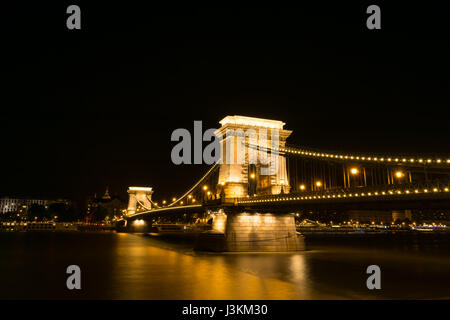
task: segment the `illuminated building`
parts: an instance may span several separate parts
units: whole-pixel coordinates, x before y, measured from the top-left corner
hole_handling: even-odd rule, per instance
[[[98,198],[96,194],[92,198],[88,199],[87,206],[87,221],[110,219],[114,217],[120,217],[123,211],[126,207],[125,203],[121,201],[119,197],[115,195],[110,196],[108,187],[103,196]]]
[[[14,212],[26,214],[31,206],[36,205],[47,207],[51,204],[58,203],[63,203],[67,205],[71,205],[71,201],[64,199],[55,199],[51,200],[47,199],[20,198],[19,198],[2,197],[0,200],[0,213],[3,214],[11,212]]]

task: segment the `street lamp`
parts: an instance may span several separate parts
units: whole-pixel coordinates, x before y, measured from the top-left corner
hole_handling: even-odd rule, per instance
[[[395,174],[396,177],[400,179],[401,178],[405,175],[404,174],[402,171],[396,171]]]
[[[280,194],[284,194],[285,190],[284,192],[284,186],[285,182],[284,179],[280,179],[280,183],[281,187],[280,186],[281,191],[280,189]]]

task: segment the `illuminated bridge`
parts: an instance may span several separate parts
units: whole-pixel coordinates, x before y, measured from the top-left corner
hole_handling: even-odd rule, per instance
[[[130,197],[126,220],[129,225],[137,221],[150,225],[155,221],[176,221],[188,216],[212,222],[211,240],[222,234],[224,243],[223,248],[230,251],[288,251],[301,249],[301,239],[296,232],[294,214],[306,210],[333,210],[341,212],[373,210],[406,213],[414,209],[450,209],[450,157],[442,155],[425,156],[394,154],[364,154],[311,150],[286,144],[286,140],[293,131],[284,129],[285,122],[239,116],[228,116],[219,122],[222,126],[215,133],[220,142],[221,158],[185,193],[169,202],[156,203],[152,199],[153,188],[132,187],[128,190]]]

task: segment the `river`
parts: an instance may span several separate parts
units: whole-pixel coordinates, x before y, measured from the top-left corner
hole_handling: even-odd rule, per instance
[[[145,235],[108,232],[2,232],[0,236],[0,299],[7,299],[444,299],[450,299],[450,250],[447,242],[387,244],[346,242],[307,243],[307,250],[295,253],[265,253],[255,254],[194,252],[191,244],[165,240]],[[82,290],[67,290],[66,285],[66,267],[75,264],[81,268]],[[373,264],[381,267],[381,290],[368,290],[366,286],[366,267]]]

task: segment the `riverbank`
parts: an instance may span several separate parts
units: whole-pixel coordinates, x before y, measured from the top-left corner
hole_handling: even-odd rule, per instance
[[[115,231],[115,225],[108,225],[100,223],[82,223],[54,222],[50,221],[48,222],[0,222],[0,232],[19,232],[42,231],[76,232],[79,231],[81,232],[86,231]]]

